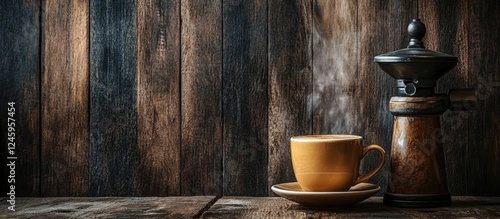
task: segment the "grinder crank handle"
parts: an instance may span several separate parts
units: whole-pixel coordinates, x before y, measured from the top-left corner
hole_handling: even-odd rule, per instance
[[[358,176],[354,184],[357,184],[366,180],[372,177],[377,173],[378,173],[383,166],[385,162],[385,153],[384,149],[380,146],[376,145],[370,145],[368,146],[363,148],[363,153],[362,157],[364,157],[367,153],[367,152],[371,150],[375,150],[379,152],[381,156],[381,159],[379,165],[372,171],[364,175]]]
[[[478,103],[477,96],[474,89],[453,89],[449,90],[449,109],[452,111],[468,111],[477,110],[478,108]]]

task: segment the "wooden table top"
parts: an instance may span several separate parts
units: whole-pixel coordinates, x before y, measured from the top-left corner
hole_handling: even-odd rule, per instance
[[[16,198],[15,211],[8,210],[9,204],[5,198],[1,199],[0,219],[4,216],[11,218],[116,218],[254,218],[363,218],[455,218],[459,217],[476,218],[500,218],[500,197],[478,197],[468,196],[452,197],[453,204],[447,207],[433,208],[401,208],[389,207],[382,204],[382,197],[372,197],[349,208],[342,209],[322,210],[305,208],[295,203],[280,197],[225,197],[219,198],[212,196],[202,196],[186,197],[178,196],[176,197],[74,197]]]

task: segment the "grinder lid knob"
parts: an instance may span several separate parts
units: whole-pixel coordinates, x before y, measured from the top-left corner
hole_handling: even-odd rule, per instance
[[[422,39],[425,35],[426,31],[426,27],[425,26],[420,20],[421,19],[413,19],[411,23],[408,26],[408,32],[410,37],[410,41],[408,47],[406,48],[425,48]]]

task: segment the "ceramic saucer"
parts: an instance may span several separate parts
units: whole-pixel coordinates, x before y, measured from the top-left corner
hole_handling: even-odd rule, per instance
[[[309,192],[303,191],[297,182],[292,182],[288,183],[284,183],[271,186],[272,191],[278,195],[287,199],[295,202],[307,207],[316,207],[320,208],[329,207],[344,207],[352,205],[356,203],[364,200],[370,197],[376,193],[380,190],[380,186],[368,183],[360,183],[351,187],[349,191],[341,192]]]

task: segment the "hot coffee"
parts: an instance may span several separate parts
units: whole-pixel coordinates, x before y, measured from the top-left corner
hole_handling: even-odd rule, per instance
[[[383,166],[385,159],[385,152],[379,145],[371,145],[366,147],[362,147],[362,137],[354,135],[307,135],[303,136],[295,136],[291,138],[291,150],[292,162],[295,175],[299,184],[304,191],[313,191],[317,192],[330,191],[347,191],[352,186],[368,179],[375,175]],[[369,150],[377,150],[381,155],[381,159],[377,168],[365,175],[359,175],[359,171],[360,161]]]

